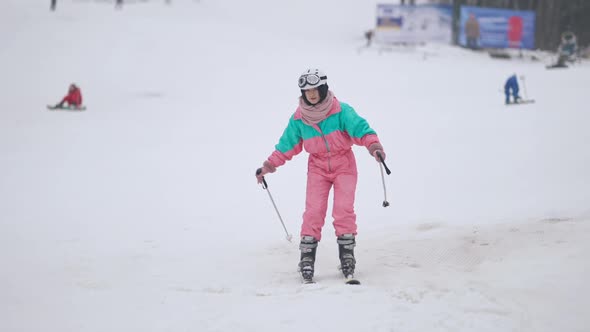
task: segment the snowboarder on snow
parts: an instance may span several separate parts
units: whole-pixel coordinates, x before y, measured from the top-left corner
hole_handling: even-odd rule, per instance
[[[274,151],[256,172],[257,181],[261,184],[266,174],[275,172],[277,168],[290,160],[304,149],[309,153],[305,210],[300,235],[300,255],[299,269],[305,282],[312,282],[316,252],[325,220],[330,189],[334,188],[334,199],[332,212],[334,229],[336,233],[342,272],[346,278],[353,278],[356,261],[354,256],[355,238],[357,232],[356,215],[354,209],[354,204],[357,179],[357,168],[354,154],[351,148],[353,144],[365,146],[371,155],[379,162],[378,154],[385,159],[385,153],[377,135],[364,118],[360,117],[351,106],[338,100],[328,86],[326,75],[318,69],[308,69],[300,75],[298,83],[301,93],[298,107],[290,119]]]
[[[504,86],[505,98],[505,103],[510,105],[511,101],[511,94],[515,103],[517,103],[522,99],[519,95],[519,87],[517,78],[516,73],[508,78]]]
[[[558,58],[557,63],[553,66],[558,67],[567,67],[566,62],[574,62],[578,50],[576,37],[574,33],[570,31],[567,31],[562,34],[561,38],[561,42],[558,49]]]
[[[80,88],[75,84],[73,83],[69,86],[68,93],[59,103],[55,105],[55,108],[63,108],[66,103],[68,107],[79,108],[82,106],[82,96]]]

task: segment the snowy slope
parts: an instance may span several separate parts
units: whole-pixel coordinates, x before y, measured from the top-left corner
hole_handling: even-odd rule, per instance
[[[134,3],[117,12],[109,2],[59,1],[56,13],[48,11],[48,3],[29,0],[0,1],[0,203],[0,331],[474,331],[587,331],[589,324],[589,285],[590,185],[589,112],[585,96],[590,80],[590,65],[583,63],[569,70],[545,71],[543,63],[498,60],[450,47],[433,45],[412,50],[361,50],[362,32],[373,24],[374,2],[357,1],[190,1]],[[337,267],[337,249],[329,217],[318,253],[317,286],[301,287],[297,273],[298,244],[288,243],[266,192],[255,183],[254,171],[271,152],[297,102],[296,76],[308,66],[319,66],[327,72],[333,92],[371,122],[385,146],[392,174],[386,178],[390,208],[381,208],[383,196],[379,167],[363,148],[355,148],[360,172],[356,207],[359,225],[357,253],[360,287],[342,286]],[[290,232],[297,238],[304,200],[306,157],[303,153],[266,180]],[[504,79],[514,72],[526,77],[526,92],[537,103],[515,107],[504,107],[501,89]],[[46,111],[45,105],[59,101],[71,81],[80,84],[88,110],[82,113]]]

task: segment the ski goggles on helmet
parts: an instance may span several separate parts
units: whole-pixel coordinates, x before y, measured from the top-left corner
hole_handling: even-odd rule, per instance
[[[327,76],[321,76],[317,74],[305,74],[299,77],[298,84],[301,89],[303,89],[307,86],[309,86],[308,88],[310,89],[317,86],[321,83],[325,83],[327,79]]]

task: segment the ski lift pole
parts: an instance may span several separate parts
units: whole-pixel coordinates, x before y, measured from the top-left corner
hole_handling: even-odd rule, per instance
[[[383,207],[387,207],[390,205],[387,199],[387,194],[384,176],[383,169],[384,167],[388,176],[392,173],[391,172],[385,163],[383,158],[381,154],[377,151],[377,155],[380,160],[380,165],[379,163],[381,175],[383,187],[384,195],[384,200],[382,204]]]
[[[275,210],[281,223],[286,235],[286,238],[290,243],[292,239],[292,235],[288,232],[283,220],[280,214],[273,198],[268,188],[268,185],[264,177],[262,177],[262,188],[266,190]],[[258,175],[263,171],[260,167],[256,172],[256,175]]]

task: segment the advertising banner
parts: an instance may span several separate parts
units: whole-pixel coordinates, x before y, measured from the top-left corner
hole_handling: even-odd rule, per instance
[[[448,5],[411,5],[377,4],[377,22],[375,32],[375,41],[383,43],[416,43],[433,42],[452,43],[452,6]]]
[[[461,6],[459,44],[465,46],[476,48],[511,48],[534,49],[535,22],[535,11],[524,11],[466,6]]]

